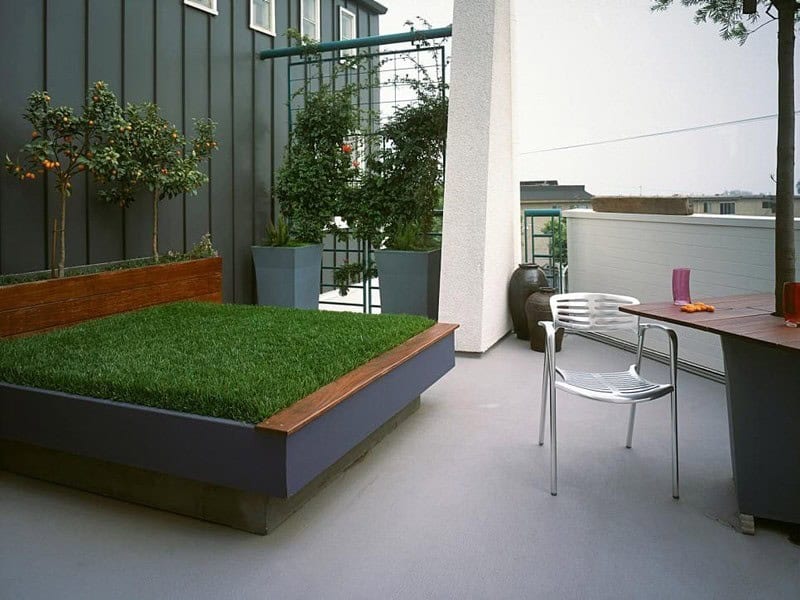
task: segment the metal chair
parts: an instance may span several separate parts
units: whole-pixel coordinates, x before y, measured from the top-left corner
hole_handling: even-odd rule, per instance
[[[594,293],[567,293],[552,296],[550,303],[554,321],[539,321],[546,331],[546,343],[539,434],[539,445],[543,446],[545,414],[548,397],[550,402],[551,468],[551,495],[557,495],[557,474],[556,391],[558,389],[590,399],[617,404],[630,404],[626,447],[631,448],[637,404],[670,394],[671,407],[672,469],[672,497],[679,499],[678,443],[677,436],[677,337],[675,331],[662,325],[650,323],[640,324],[639,317],[618,311],[619,306],[640,304],[635,297]],[[608,373],[594,373],[571,371],[556,366],[555,340],[557,330],[562,328],[568,331],[603,332],[626,330],[634,331],[638,337],[636,361],[627,371]],[[645,334],[650,329],[660,329],[668,335],[670,350],[670,384],[651,383],[640,375],[640,370]]]

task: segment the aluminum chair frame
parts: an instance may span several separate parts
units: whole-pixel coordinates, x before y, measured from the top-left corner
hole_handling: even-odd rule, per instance
[[[640,304],[635,297],[595,293],[567,293],[552,296],[549,301],[554,321],[540,321],[539,325],[545,328],[546,336],[539,432],[539,445],[543,446],[546,409],[550,405],[551,465],[550,487],[552,496],[557,495],[557,468],[556,389],[598,401],[630,405],[626,444],[626,448],[631,449],[637,405],[670,394],[672,458],[672,497],[679,499],[677,384],[677,335],[673,329],[654,323],[639,324],[639,317],[618,311],[619,306]],[[634,331],[638,339],[635,363],[626,372],[608,373],[589,373],[568,371],[557,367],[555,350],[556,334],[559,329],[580,332]],[[643,378],[640,373],[646,331],[651,329],[661,330],[667,335],[669,342],[670,380],[669,384],[657,384]]]

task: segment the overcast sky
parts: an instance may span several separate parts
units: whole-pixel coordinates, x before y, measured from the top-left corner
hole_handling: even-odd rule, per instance
[[[774,194],[771,176],[775,171],[775,119],[647,138],[561,150],[551,149],[776,114],[777,108],[776,23],[771,23],[754,34],[744,46],[721,40],[714,25],[694,25],[692,10],[678,5],[666,12],[651,13],[649,0],[571,0],[562,3],[549,0],[515,0],[515,127],[519,133],[517,173],[520,179],[556,179],[565,184],[583,184],[593,194],[712,194],[734,189]],[[403,21],[421,14],[436,27],[452,23],[452,0],[381,0],[390,11],[382,18],[381,33],[404,31]]]

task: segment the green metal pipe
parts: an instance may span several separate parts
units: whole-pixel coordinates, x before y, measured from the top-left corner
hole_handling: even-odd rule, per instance
[[[309,46],[296,46],[266,50],[259,52],[259,58],[263,60],[282,57],[296,56],[306,54],[310,51],[313,53],[355,48],[385,45],[396,43],[418,41],[428,39],[448,37],[452,36],[452,25],[444,27],[425,30],[414,30],[402,33],[381,35],[320,43]]]

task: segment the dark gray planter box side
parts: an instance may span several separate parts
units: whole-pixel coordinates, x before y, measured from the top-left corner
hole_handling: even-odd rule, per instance
[[[389,250],[381,250],[374,252],[378,272],[381,302],[381,312],[392,314],[410,314],[426,316],[432,319],[438,319],[438,311],[441,249],[421,252]]]
[[[293,434],[261,429],[249,424],[9,384],[0,382],[0,438],[225,487],[284,498],[297,492],[408,405],[454,365],[454,335],[450,334],[358,391]]]
[[[295,247],[277,247],[255,246],[251,247],[256,277],[258,304],[307,309],[317,309],[319,301],[319,288],[322,253],[322,244]]]
[[[800,353],[743,340],[733,336],[722,335],[721,339],[725,364],[732,461],[740,513],[800,524],[800,394]]]

